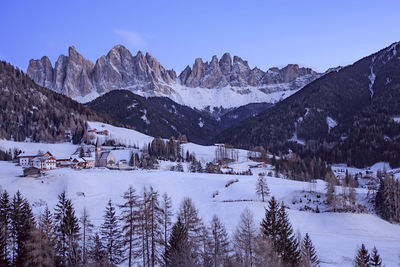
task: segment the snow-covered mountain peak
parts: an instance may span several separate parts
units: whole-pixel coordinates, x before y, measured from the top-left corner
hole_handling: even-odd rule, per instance
[[[220,59],[215,54],[209,62],[197,57],[192,67],[188,66],[177,76],[175,70],[167,70],[148,52],[144,53],[138,50],[135,56],[123,45],[117,44],[106,55],[99,58],[94,64],[78,53],[74,46],[69,47],[68,56],[60,55],[54,67],[46,56],[39,60],[31,60],[28,69],[28,74],[36,83],[73,98],[79,101],[88,101],[98,96],[115,89],[126,89],[143,96],[163,96],[171,98],[181,104],[202,109],[206,107],[234,107],[256,102],[267,102],[274,103],[286,97],[321,75],[310,69],[302,68],[295,64],[291,64],[282,69],[272,68],[265,72],[256,67],[251,70],[247,61],[238,56],[232,56],[228,53],[224,53]]]

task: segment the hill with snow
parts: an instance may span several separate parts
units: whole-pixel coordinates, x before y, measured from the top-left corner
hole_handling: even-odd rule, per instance
[[[64,191],[72,200],[79,216],[85,206],[95,225],[101,225],[104,208],[108,200],[112,199],[115,203],[122,203],[122,193],[131,185],[139,192],[146,186],[153,186],[160,194],[167,192],[172,198],[175,213],[184,197],[191,197],[199,211],[204,222],[208,224],[214,214],[218,214],[231,236],[234,231],[241,212],[246,206],[253,212],[257,223],[263,218],[266,205],[255,193],[258,172],[270,173],[272,165],[263,166],[248,159],[246,150],[238,150],[238,161],[228,165],[235,170],[245,170],[252,166],[253,175],[238,175],[195,173],[187,173],[188,163],[183,163],[185,172],[170,171],[170,167],[177,163],[166,161],[160,161],[158,170],[148,170],[120,171],[101,168],[78,170],[62,168],[45,172],[45,176],[38,178],[21,178],[22,168],[10,162],[0,162],[0,186],[13,195],[18,189],[33,205],[36,214],[43,209],[46,202],[51,209],[57,204],[57,195]],[[372,212],[362,214],[326,212],[324,204],[325,181],[319,180],[313,186],[312,193],[310,183],[266,176],[272,195],[289,207],[289,216],[295,230],[302,234],[309,233],[317,250],[322,266],[352,266],[356,250],[362,242],[370,248],[377,246],[386,266],[395,266],[399,262],[400,225],[387,223]],[[89,129],[108,130],[110,135],[95,134],[96,138],[102,139],[113,138],[120,143],[142,147],[154,138],[132,130],[113,126],[99,122],[89,122]],[[27,152],[35,152],[39,149],[49,151],[55,155],[64,156],[76,151],[78,146],[66,143],[60,144],[48,144],[15,142],[0,140],[0,146],[3,150],[17,148]],[[183,149],[195,153],[197,158],[203,162],[212,161],[215,157],[216,146],[204,146],[188,143],[183,145]],[[368,206],[367,189],[356,188],[356,201]],[[312,206],[318,203],[321,213],[302,210],[305,204]],[[128,159],[130,147],[118,153],[120,159]],[[226,186],[232,179],[239,180],[227,187]],[[346,166],[336,166],[334,170],[344,169]],[[376,165],[372,171],[378,170],[383,165]],[[351,169],[351,172],[360,172],[365,170]]]

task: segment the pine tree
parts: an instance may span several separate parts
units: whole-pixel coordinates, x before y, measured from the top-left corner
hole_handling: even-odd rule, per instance
[[[101,240],[104,245],[105,249],[106,257],[110,263],[114,264],[118,264],[123,262],[124,258],[123,251],[122,234],[116,213],[115,208],[111,200],[109,200],[105,210],[104,218],[104,222],[101,227]]]
[[[271,241],[274,247],[275,248],[276,248],[278,239],[279,232],[278,217],[279,205],[276,201],[274,196],[272,196],[268,203],[268,209],[266,209],[265,216],[261,224],[261,228],[264,235],[265,236]]]
[[[137,223],[138,209],[138,198],[135,190],[131,185],[125,193],[124,192],[123,198],[125,202],[121,205],[119,207],[121,211],[121,217],[120,217],[122,224],[123,242],[124,246],[128,246],[128,267],[132,266],[134,257],[134,251],[135,241],[134,237],[135,231],[135,227]]]
[[[230,250],[229,238],[227,233],[225,227],[216,215],[214,215],[211,222],[209,227],[209,231],[211,235],[210,242],[211,240],[211,250],[214,267],[220,266],[224,266],[227,261]]]
[[[289,220],[287,212],[286,212],[284,204],[282,202],[278,215],[278,234],[279,238],[276,247],[277,251],[281,256],[282,262],[287,264],[291,266],[296,266],[300,259],[299,245],[297,240],[293,233],[293,230]]]
[[[191,256],[190,245],[188,239],[188,233],[186,228],[179,216],[177,222],[173,225],[165,257],[167,261],[167,266],[180,267],[195,266],[195,261]]]
[[[301,266],[304,267],[315,267],[319,266],[319,260],[314,247],[308,234],[307,232],[305,236],[303,239],[301,246]]]
[[[8,241],[7,236],[7,230],[6,226],[1,223],[0,226],[0,266],[9,266],[8,254],[6,254],[8,249],[7,246],[8,246],[7,241]]]
[[[6,266],[10,264],[10,246],[9,241],[11,222],[11,205],[8,193],[5,190],[1,193],[0,198],[0,227],[1,231],[0,242],[0,265],[2,265]]]
[[[264,173],[259,173],[259,176],[257,181],[256,190],[257,196],[258,194],[261,198],[263,203],[265,201],[265,197],[269,195],[270,191],[266,180],[265,175]]]
[[[89,262],[95,266],[106,266],[107,261],[106,256],[106,252],[101,240],[101,239],[98,233],[96,232],[91,238],[91,240],[88,253],[89,258]]]
[[[366,245],[362,244],[360,249],[358,251],[355,260],[355,267],[369,267],[370,265],[369,266],[370,257],[368,251],[365,246]]]
[[[168,239],[170,235],[171,231],[171,226],[173,213],[172,208],[172,201],[170,197],[165,193],[164,193],[162,197],[161,205],[162,215],[162,231],[163,229],[162,238],[162,245],[164,249],[163,254],[164,252],[164,265],[167,266],[167,261],[165,257],[168,245]]]
[[[371,254],[369,262],[370,266],[379,267],[383,266],[382,265],[382,260],[375,246],[372,251],[372,254]]]
[[[21,266],[26,260],[27,255],[26,244],[30,237],[31,230],[32,230],[34,225],[34,221],[32,211],[27,200],[23,198],[19,190],[14,196],[11,205],[11,227],[10,238],[11,236],[12,257],[11,261],[14,266]]]
[[[60,265],[64,265],[77,266],[79,263],[79,230],[80,230],[77,217],[75,215],[75,211],[72,204],[71,200],[66,198],[65,191],[59,195],[59,201],[55,209],[55,216],[54,216],[57,239],[57,254]]]
[[[88,242],[90,238],[94,225],[92,224],[87,210],[86,207],[83,210],[80,220],[81,227],[82,233],[81,231],[82,251],[82,262],[85,267],[88,261]]]
[[[46,206],[44,210],[40,215],[39,218],[39,229],[44,235],[48,240],[50,244],[54,247],[56,246],[56,237],[55,228],[53,222],[53,216],[47,205]]]
[[[241,214],[239,223],[234,234],[234,239],[233,237],[234,244],[234,248],[236,256],[239,260],[244,266],[253,266],[255,259],[255,239],[257,235],[257,231],[254,222],[253,215],[249,209],[245,208]]]

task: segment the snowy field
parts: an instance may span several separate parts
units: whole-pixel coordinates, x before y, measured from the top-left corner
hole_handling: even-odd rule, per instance
[[[47,171],[45,176],[40,178],[21,178],[22,168],[12,163],[0,161],[0,187],[13,195],[18,189],[29,200],[37,215],[46,202],[52,209],[56,204],[58,195],[64,191],[73,201],[78,217],[84,207],[88,208],[92,220],[97,226],[102,223],[103,210],[108,200],[112,199],[116,204],[121,203],[123,193],[131,184],[139,194],[145,186],[153,186],[161,195],[166,191],[172,198],[175,211],[179,208],[180,203],[184,197],[191,197],[196,205],[204,222],[208,224],[214,214],[218,215],[227,227],[229,234],[233,233],[238,222],[241,211],[246,207],[250,208],[253,212],[257,223],[261,222],[266,204],[260,201],[254,192],[258,172],[269,172],[269,167],[252,169],[253,176],[239,176],[219,174],[184,173],[167,171],[174,163],[161,161],[159,170],[118,171],[99,168],[84,170],[76,170],[67,168]],[[289,180],[278,178],[266,177],[272,195],[290,207],[288,211],[295,232],[300,231],[303,235],[308,232],[314,243],[323,266],[353,266],[352,261],[359,245],[364,242],[370,251],[375,245],[382,256],[386,266],[397,266],[400,262],[400,225],[391,224],[372,214],[336,213],[301,211],[294,201],[304,197],[310,189],[310,183]],[[70,155],[79,147],[71,144],[44,144],[15,142],[0,140],[0,148],[5,149],[19,148],[27,153],[35,153],[39,150],[48,151],[59,157]],[[107,129],[113,137],[141,147],[153,138],[135,131],[90,121],[89,127],[99,129]],[[205,162],[214,159],[215,146],[203,146],[190,143],[182,145],[184,149],[195,153],[197,158]],[[239,161],[231,166],[235,171],[244,170],[255,163],[247,160],[247,151],[239,150]],[[318,181],[313,190],[323,198],[325,190],[325,181]],[[356,192],[357,202],[366,203],[366,189],[358,188]],[[382,168],[384,164],[380,163],[370,168],[373,172]],[[236,178],[240,180],[228,187],[224,187],[228,181]],[[333,170],[340,171],[347,168],[343,165],[336,165]],[[365,172],[365,170],[348,168],[350,173]],[[128,151],[119,151],[120,157],[129,157]],[[218,196],[212,197],[218,190]],[[96,137],[106,138],[97,134]]]
[[[0,162],[0,186],[13,194],[19,189],[34,206],[34,211],[39,212],[43,207],[43,203],[47,202],[50,207],[54,207],[57,202],[57,195],[64,191],[73,200],[78,216],[84,207],[88,209],[91,217],[95,224],[101,224],[103,211],[107,201],[111,199],[117,203],[122,203],[121,195],[131,184],[139,194],[143,187],[152,185],[160,194],[167,192],[172,198],[175,211],[177,210],[181,201],[185,197],[192,197],[204,221],[208,223],[213,215],[217,214],[225,224],[230,234],[234,232],[240,213],[247,206],[253,211],[256,221],[260,222],[264,215],[264,208],[266,204],[259,201],[255,194],[255,189],[256,176],[240,176],[209,174],[183,173],[158,170],[150,171],[114,171],[106,169],[77,170],[69,169],[59,169],[47,172],[46,176],[39,179],[18,177],[21,173],[21,167],[15,166],[11,163]],[[289,214],[295,231],[299,230],[302,234],[309,233],[316,247],[323,266],[351,266],[358,245],[364,242],[368,248],[376,246],[383,257],[386,266],[395,266],[399,263],[400,247],[400,226],[388,223],[374,215],[366,214],[315,213],[290,209]],[[289,204],[293,196],[300,195],[310,187],[307,183],[269,177],[267,179],[272,194],[279,200]],[[324,182],[319,180],[315,191],[323,192],[324,188]],[[238,182],[226,188],[225,184],[232,178],[239,178]],[[223,202],[227,200],[231,201],[240,200],[254,200],[238,202]],[[212,197],[213,193],[218,190],[219,194],[216,198]],[[85,196],[78,196],[77,192],[83,192]]]

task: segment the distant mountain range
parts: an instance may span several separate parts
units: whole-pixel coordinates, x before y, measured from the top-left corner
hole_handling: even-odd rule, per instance
[[[195,60],[192,68],[187,66],[178,76],[174,70],[167,70],[153,57],[148,53],[144,54],[140,51],[134,56],[123,45],[117,45],[111,49],[107,55],[101,57],[94,63],[86,59],[72,46],[68,48],[68,56],[60,55],[53,68],[48,57],[44,56],[39,60],[30,60],[27,73],[38,85],[43,86],[70,97],[80,102],[87,102],[105,93],[119,89],[125,89],[139,95],[147,97],[156,96],[168,97],[178,103],[199,109],[206,109],[212,112],[216,109],[237,107],[251,103],[258,103],[262,102],[275,103],[289,96],[321,75],[309,68],[302,68],[295,64],[290,64],[283,68],[271,68],[265,72],[256,67],[251,69],[246,61],[237,56],[231,57],[230,53],[225,53],[219,61],[215,55],[210,62],[204,62],[199,58]]]
[[[378,52],[359,60],[351,65],[332,71],[307,85],[301,90],[258,115],[234,126],[221,133],[215,140],[219,142],[225,142],[244,148],[250,148],[261,145],[274,152],[292,150],[305,156],[319,156],[330,162],[346,162],[350,165],[360,166],[367,166],[379,161],[390,162],[392,166],[400,167],[400,41]]]

